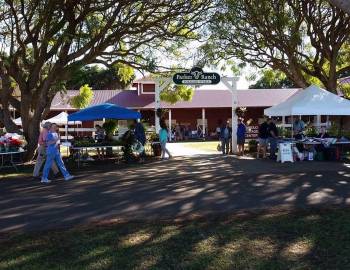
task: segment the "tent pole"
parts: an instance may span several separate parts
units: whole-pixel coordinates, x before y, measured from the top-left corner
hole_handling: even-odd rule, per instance
[[[291,115],[291,130],[292,138],[294,138],[294,122],[293,115]]]

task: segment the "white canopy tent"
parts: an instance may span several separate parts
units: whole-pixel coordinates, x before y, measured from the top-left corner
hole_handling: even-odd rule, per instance
[[[83,123],[80,121],[71,121],[68,122],[68,115],[66,112],[61,112],[61,113],[49,119],[43,120],[42,123],[48,122],[55,123],[60,126],[63,125],[67,125],[67,121],[69,126],[70,125],[80,125]],[[21,117],[20,117],[13,120],[16,125],[22,126],[22,122]]]
[[[305,89],[296,93],[296,94],[289,98],[285,101],[279,104],[264,110],[264,114],[268,116],[284,116],[307,115],[324,115],[343,116],[350,115],[350,101],[317,86],[311,85]]]
[[[83,123],[80,121],[70,121],[68,122],[68,114],[65,112],[61,112],[61,113],[49,119],[43,121],[43,122],[47,122],[48,121],[52,123],[56,123],[58,125],[67,125],[67,122],[69,126],[70,125],[80,125]]]

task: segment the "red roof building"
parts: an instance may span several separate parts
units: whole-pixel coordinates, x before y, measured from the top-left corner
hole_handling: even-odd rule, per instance
[[[199,126],[203,125],[203,115],[205,119],[207,134],[214,132],[219,123],[227,120],[231,118],[231,92],[228,90],[218,90],[213,88],[212,90],[195,90],[194,95],[192,100],[188,102],[179,102],[174,105],[162,102],[161,107],[170,111],[172,126],[176,123],[187,126],[191,129],[195,129]],[[108,102],[120,106],[138,110],[142,113],[143,119],[154,125],[155,112],[154,95],[155,85],[151,78],[135,81],[133,85],[137,90],[95,90],[93,100],[91,105],[94,105]],[[239,107],[247,107],[247,112],[244,119],[253,119],[252,125],[257,125],[259,120],[263,115],[263,110],[268,107],[281,103],[299,91],[301,89],[250,89],[246,90],[238,90],[238,103]],[[69,103],[69,98],[79,93],[78,90],[68,90],[66,95],[57,94],[52,102],[51,111],[75,111],[76,109],[72,108]]]

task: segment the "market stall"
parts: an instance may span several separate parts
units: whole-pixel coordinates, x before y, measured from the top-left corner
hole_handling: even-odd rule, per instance
[[[25,151],[24,146],[25,148],[26,142],[23,136],[16,133],[8,133],[0,135],[0,169],[11,167],[18,171],[16,164],[17,165],[22,163],[22,155]]]
[[[72,139],[68,137],[68,126],[71,125],[77,126],[82,125],[82,122],[80,121],[68,121],[68,113],[64,112],[61,112],[61,113],[51,118],[45,120],[42,122],[49,122],[57,124],[59,126],[64,126],[65,136],[63,139]]]
[[[295,94],[284,102],[264,110],[265,115],[272,117],[280,116],[284,117],[289,116],[293,117],[294,116],[309,116],[311,115],[318,116],[319,120],[321,115],[332,116],[350,116],[350,101],[326,90],[311,84],[311,86]],[[344,146],[350,145],[349,139],[344,137],[340,138],[325,138],[303,137],[296,140],[291,140],[283,143],[290,143],[290,147],[293,149],[292,153],[300,159],[304,159],[307,154],[309,160],[315,158],[310,154],[311,150],[315,155],[317,149],[316,145],[323,145],[318,149],[333,149],[330,155],[336,156],[336,159],[340,159],[343,154],[342,152],[345,148]],[[294,144],[302,145],[304,149],[308,150],[308,153],[300,153],[300,148],[294,147]],[[315,125],[319,128],[319,122]]]
[[[93,121],[105,119],[120,120],[126,120],[141,119],[141,113],[129,109],[117,106],[113,104],[106,103],[98,105],[89,107],[72,114],[68,115],[68,121]],[[73,154],[77,157],[78,165],[79,167],[84,155],[89,160],[88,152],[92,150],[97,151],[101,149],[109,148],[112,152],[114,148],[120,151],[123,145],[123,142],[113,139],[112,136],[106,136],[106,139],[98,142],[95,138],[84,138],[81,140],[74,140],[70,148]]]
[[[61,113],[51,118],[45,120],[44,122],[49,121],[49,122],[54,123],[60,126],[61,125],[80,125],[83,123],[80,121],[69,121],[68,118],[68,113],[64,112],[61,112]]]

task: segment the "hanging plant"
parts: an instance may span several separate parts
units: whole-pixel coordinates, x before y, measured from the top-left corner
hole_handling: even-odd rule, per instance
[[[237,107],[235,110],[235,114],[239,117],[243,118],[246,112],[247,112],[247,108],[245,107]]]
[[[168,111],[167,109],[158,108],[156,111],[156,115],[161,119],[165,118],[166,114]]]

